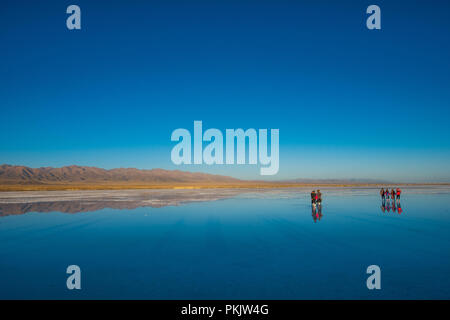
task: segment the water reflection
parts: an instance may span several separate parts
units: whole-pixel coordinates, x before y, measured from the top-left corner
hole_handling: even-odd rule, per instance
[[[158,208],[168,206],[176,206],[192,202],[213,201],[227,199],[246,192],[246,190],[233,189],[175,190],[124,190],[102,191],[68,191],[24,192],[6,192],[0,194],[0,216],[17,215],[24,214],[30,212],[40,212],[44,213],[49,212],[76,213],[96,211],[107,208],[116,209],[135,209],[141,207],[147,207]]]
[[[52,212],[73,213],[92,212],[107,208],[131,210],[141,207],[148,207],[157,208],[169,206],[177,206],[193,202],[199,202],[229,199],[238,196],[242,198],[257,198],[261,197],[265,199],[298,199],[298,194],[307,195],[311,192],[306,188],[266,189],[176,189],[140,190],[56,191],[0,192],[0,216],[18,215],[30,212]],[[311,193],[311,212],[314,222],[320,221],[322,217],[322,192],[318,190]],[[327,196],[338,197],[366,194],[373,194],[373,189],[346,189],[337,188],[333,189],[326,189]],[[381,209],[383,213],[392,211],[399,214],[403,212],[400,203],[399,193],[395,199],[387,198],[383,189]]]
[[[313,203],[312,206],[312,215],[314,223],[317,223],[315,222],[320,221],[323,215],[322,212],[322,207],[321,203],[316,203],[318,204]]]
[[[396,213],[401,214],[403,211],[401,207],[400,199],[393,200],[389,199],[385,200],[387,199],[382,198],[381,210],[384,214],[386,211],[389,212],[392,210],[394,212],[398,212]]]

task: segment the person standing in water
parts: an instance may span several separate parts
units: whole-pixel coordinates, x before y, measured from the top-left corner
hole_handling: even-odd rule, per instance
[[[397,201],[399,201],[400,200],[401,190],[402,189],[398,188],[396,189]]]
[[[385,196],[386,200],[389,200],[389,190],[387,187],[385,191]]]
[[[316,193],[314,189],[311,193],[311,203],[314,205],[316,201]]]
[[[400,201],[401,189],[397,187],[396,191],[397,201],[397,205],[399,209],[400,210],[401,210]],[[399,213],[401,213],[400,211]]]
[[[382,187],[380,191],[380,195],[382,199],[383,202],[385,199],[385,193],[383,188]]]
[[[319,189],[318,188],[316,196],[317,200],[317,202],[320,206],[321,205],[322,199],[322,195]]]
[[[395,188],[392,188],[391,193],[391,198],[394,202],[395,201],[396,193],[394,189]]]

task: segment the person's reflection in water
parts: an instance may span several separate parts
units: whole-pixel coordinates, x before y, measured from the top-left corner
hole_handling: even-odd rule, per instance
[[[318,216],[316,208],[316,204],[314,203],[312,203],[312,214],[313,220],[316,224],[316,222],[318,218]]]
[[[397,199],[393,198],[392,200],[388,198],[382,199],[382,200],[380,208],[383,214],[384,213],[392,211],[401,214],[403,213],[403,210],[401,206],[400,200],[398,197]]]
[[[381,210],[384,214],[386,210],[386,203],[384,199],[382,201]]]
[[[401,206],[399,199],[397,205],[398,209],[397,211],[399,215],[400,214],[403,212]]]
[[[322,211],[322,207],[321,203],[316,203],[318,204],[312,204],[312,217],[314,222],[316,223],[318,219],[320,221],[323,216]]]
[[[393,212],[396,212],[397,209],[396,206],[395,198],[392,202],[392,208]]]
[[[396,190],[397,202],[397,206],[400,206],[400,200],[401,192],[402,192],[400,188],[397,188]]]

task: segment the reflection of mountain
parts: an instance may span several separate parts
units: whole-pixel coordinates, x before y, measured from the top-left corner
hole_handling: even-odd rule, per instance
[[[140,207],[151,207],[155,208],[167,206],[175,206],[185,203],[207,201],[212,201],[229,198],[243,192],[242,190],[230,189],[218,189],[213,190],[148,190],[142,191],[132,190],[110,191],[80,191],[76,192],[58,191],[54,192],[50,191],[40,192],[16,192],[0,193],[0,216],[17,215],[32,212],[52,212],[75,213],[95,211],[106,208],[119,209],[134,209]]]
[[[164,205],[151,204],[147,204],[137,201],[97,201],[93,202],[79,201],[59,201],[57,202],[49,202],[27,203],[0,204],[0,216],[24,214],[30,212],[51,212],[74,213],[87,212],[100,210],[105,208],[122,209],[133,209],[144,206],[159,207]]]

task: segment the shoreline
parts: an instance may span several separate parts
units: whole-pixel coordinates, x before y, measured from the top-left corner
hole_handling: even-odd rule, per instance
[[[315,188],[319,187],[326,188],[354,188],[358,187],[365,188],[406,187],[423,187],[446,186],[450,186],[450,183],[404,183],[392,184],[394,183],[382,184],[377,183],[357,184],[307,184],[295,183],[297,184],[283,183],[269,183],[253,183],[231,184],[143,184],[112,184],[108,185],[100,184],[61,184],[49,185],[45,184],[33,185],[0,185],[0,192],[21,191],[72,191],[95,190],[161,190],[165,189],[182,190],[209,189],[274,189],[297,188]]]

